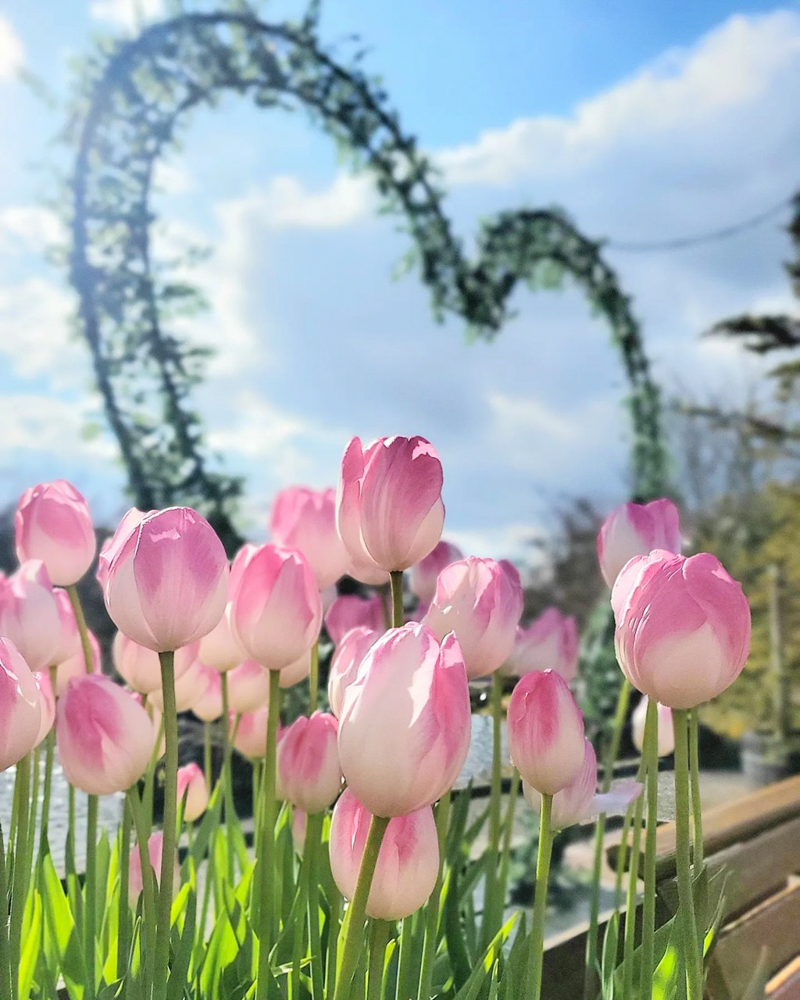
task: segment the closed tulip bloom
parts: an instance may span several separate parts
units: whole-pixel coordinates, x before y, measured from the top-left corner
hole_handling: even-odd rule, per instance
[[[69,659],[77,653],[82,653],[80,634],[69,594],[63,589],[57,588],[53,591],[59,614],[60,625],[59,636],[59,644],[54,654],[50,665],[60,664]]]
[[[314,814],[326,810],[336,799],[341,789],[342,777],[337,745],[338,722],[333,715],[316,711],[311,717],[301,716],[287,728],[281,740],[278,755],[278,769],[280,773],[282,787],[288,800],[306,813]]]
[[[237,719],[232,719],[229,729],[234,746],[239,753],[252,760],[257,760],[266,756],[266,750],[268,705],[264,705],[253,712],[241,714]]]
[[[514,688],[508,707],[508,739],[511,760],[523,779],[541,793],[553,795],[565,788],[576,779],[584,762],[585,748],[584,726],[581,713],[564,679],[553,671],[534,671],[525,675]]]
[[[730,577],[717,558],[707,552],[687,558],[676,556],[641,561],[641,570],[630,586],[634,574],[625,570],[624,592],[614,598],[617,625],[615,641],[620,665],[633,686],[649,697],[674,709],[692,708],[717,696],[737,678],[749,655],[751,624],[749,604],[739,584]]]
[[[658,704],[657,708],[658,726],[657,753],[659,757],[670,756],[674,751],[674,733],[672,717],[672,711],[668,706]],[[649,701],[648,697],[643,697],[639,702],[634,711],[631,719],[632,727],[632,739],[637,749],[642,753],[644,745],[644,735],[647,711]]]
[[[601,814],[612,816],[624,814],[630,804],[643,792],[641,783],[633,781],[619,782],[607,793],[597,793],[597,765],[595,751],[590,741],[585,738],[583,764],[575,779],[552,797],[551,826],[555,830],[589,822]],[[538,811],[541,807],[541,795],[535,788],[523,781],[523,792],[530,805]]]
[[[355,680],[346,688],[339,726],[339,759],[349,788],[370,811],[381,817],[404,815],[431,804],[452,787],[463,765],[469,747],[471,723],[468,684],[459,644],[454,635],[448,635],[441,644],[425,625],[411,624],[389,631],[366,653]]]
[[[423,620],[440,638],[453,631],[461,647],[468,675],[472,679],[493,673],[507,660],[513,648],[523,607],[523,595],[518,573],[515,577],[495,560],[467,557],[448,566],[440,573],[434,598]]]
[[[140,852],[138,846],[134,846],[130,853],[129,862],[129,896],[131,905],[135,908],[143,889],[143,878]],[[151,870],[149,874],[150,878],[155,877],[156,883],[160,884],[163,850],[163,831],[157,831],[148,838],[148,851]],[[180,888],[180,868],[178,856],[176,849],[173,871],[173,896]]]
[[[443,477],[441,462],[433,446],[424,437],[395,437],[379,439],[364,449],[358,437],[351,439],[343,456],[337,500],[337,523],[339,532],[353,559],[357,562],[369,560],[385,572],[405,570],[428,555],[440,540],[445,512],[441,496]]]
[[[634,556],[647,554],[654,549],[661,549],[680,554],[682,542],[678,510],[671,500],[663,498],[647,504],[625,503],[614,509],[604,521],[597,538],[598,557],[602,574],[608,586],[612,587],[621,569]]]
[[[547,609],[527,627],[518,627],[512,653],[503,668],[504,674],[520,677],[532,670],[553,670],[558,673],[569,683],[575,679],[578,669],[578,636],[575,618],[563,615],[555,606]]]
[[[291,664],[279,671],[279,686],[283,689],[288,689],[308,677],[310,672],[311,662],[311,649]]]
[[[366,907],[366,914],[373,919],[398,920],[411,915],[427,901],[433,891],[438,876],[439,862],[438,838],[432,809],[428,806],[390,820],[381,845]],[[329,849],[332,874],[337,886],[344,897],[353,900],[370,823],[372,816],[348,787],[337,802],[332,815]]]
[[[363,627],[357,627],[346,632],[334,653],[330,663],[328,683],[328,699],[333,713],[338,719],[341,714],[344,695],[347,687],[355,680],[362,661],[368,652],[381,636],[383,630],[379,631]]]
[[[269,670],[280,670],[292,664],[311,648],[319,636],[322,613],[320,596],[315,577],[303,555],[296,550],[267,544],[252,552],[246,562],[235,567],[234,582],[231,592],[231,621],[234,631],[249,657]]]
[[[409,575],[410,589],[421,603],[428,604],[434,597],[438,577],[441,571],[454,562],[463,559],[463,554],[459,548],[450,542],[441,539],[428,555],[412,566]]]
[[[17,555],[20,563],[30,560],[41,560],[46,566],[50,580],[57,586],[71,586],[81,579],[90,567],[96,553],[96,539],[86,499],[66,480],[58,480],[51,483],[41,484],[25,491],[18,505],[15,517],[15,538]]]
[[[196,763],[191,763],[177,769],[177,796],[178,802],[183,801],[185,796],[184,816],[185,822],[195,822],[206,810],[209,800],[206,780],[202,770]]]
[[[237,714],[253,712],[268,703],[270,682],[269,672],[253,659],[245,661],[228,674],[229,703],[231,711]]]
[[[60,645],[61,633],[61,623],[58,606],[46,567],[41,560],[31,560],[23,563],[13,575],[0,582],[0,634],[12,641],[22,655],[31,670],[36,671],[46,668],[53,664]]]
[[[247,655],[233,631],[230,622],[230,603],[220,620],[212,630],[200,640],[198,658],[203,664],[220,672],[226,672],[231,670],[247,659]]]
[[[325,627],[334,645],[338,646],[347,632],[356,627],[364,627],[382,634],[386,629],[383,605],[380,597],[376,595],[368,598],[353,594],[338,596],[330,606],[325,616]]]
[[[108,578],[108,571],[112,560],[123,545],[133,530],[137,527],[148,512],[142,511],[134,507],[126,512],[113,535],[105,540],[99,553],[95,576],[103,592]],[[152,511],[148,513],[156,513]]]
[[[221,718],[223,713],[222,686],[221,674],[217,670],[198,663],[196,678],[196,689],[190,707],[195,716],[205,722],[211,722]]]
[[[58,664],[56,672],[56,695],[60,698],[64,693],[70,680],[75,677],[86,676],[87,672],[86,662],[82,646],[67,659]],[[87,634],[91,651],[91,673],[96,674],[102,673],[102,654],[99,642],[93,632],[89,630]]]
[[[51,731],[55,721],[55,697],[52,686],[49,671],[40,671],[33,675],[39,690],[41,713],[40,725],[35,746],[39,746]]]
[[[164,756],[166,748],[165,736],[163,730],[162,724],[163,714],[159,708],[149,699],[145,702],[145,697],[139,693],[135,692],[130,692],[131,696],[136,703],[143,707],[151,722],[153,734],[152,752],[156,754],[159,759]]]
[[[0,638],[0,771],[4,771],[21,760],[37,745],[41,726],[42,714],[40,689],[28,665],[10,639]]]
[[[70,783],[88,794],[97,795],[111,794],[127,790],[143,775],[148,765],[154,744],[153,729],[147,713],[131,695],[108,678],[101,675],[88,675],[70,680],[64,695],[58,700],[56,716],[57,747],[64,773]]]
[[[148,513],[129,534],[110,563],[104,597],[110,616],[120,631],[141,645],[158,652],[176,650],[201,638],[213,629],[223,614],[228,596],[228,563],[222,543],[208,522],[196,512],[185,506]]]
[[[161,687],[161,673],[159,657],[155,651],[134,641],[120,631],[116,633],[112,647],[113,660],[116,670],[132,689],[143,694],[150,694]],[[181,678],[192,666],[197,659],[199,646],[196,642],[175,651],[174,662],[174,670],[176,681]]]
[[[272,540],[278,545],[299,550],[306,558],[317,580],[319,589],[323,590],[338,580],[346,571],[349,561],[349,554],[338,534],[336,527],[336,491],[332,488],[316,491],[306,487],[290,487],[277,494],[272,505],[269,524]]]

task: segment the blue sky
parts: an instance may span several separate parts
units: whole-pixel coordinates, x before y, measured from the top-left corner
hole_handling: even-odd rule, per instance
[[[329,142],[298,115],[260,112],[229,97],[216,112],[200,111],[161,173],[159,248],[165,253],[185,239],[211,245],[215,255],[199,274],[214,307],[185,333],[219,348],[199,402],[227,467],[249,479],[244,518],[258,537],[271,492],[291,482],[333,483],[342,447],[350,434],[423,433],[438,446],[445,466],[449,533],[478,554],[516,553],[524,537],[547,528],[552,504],[565,495],[589,494],[608,506],[625,498],[627,442],[619,367],[604,331],[575,292],[515,296],[519,315],[493,344],[466,345],[458,322],[433,323],[426,294],[413,274],[396,283],[389,275],[407,246],[390,221],[377,216],[369,183],[344,172]],[[561,204],[589,234],[627,240],[664,239],[727,225],[760,211],[800,187],[800,120],[789,96],[800,91],[800,4],[573,0],[481,0],[327,0],[320,35],[348,52],[347,34],[358,32],[369,47],[368,69],[381,74],[405,125],[435,157],[450,185],[448,207],[458,231],[468,239],[481,217],[509,206]],[[102,422],[83,347],[68,330],[73,298],[61,275],[43,262],[43,248],[59,233],[57,220],[41,206],[47,176],[31,167],[58,154],[47,144],[61,122],[14,79],[22,64],[63,94],[70,58],[84,51],[93,32],[135,32],[135,0],[49,1],[52,17],[22,0],[0,5],[0,182],[0,498],[10,501],[32,480],[66,475],[85,491],[103,518],[115,517],[125,506],[111,438],[83,433],[87,423]],[[779,262],[790,254],[780,216],[742,237],[676,254],[609,254],[642,319],[657,377],[670,390],[681,387],[743,399],[760,370],[728,345],[698,341],[698,334],[720,316],[744,309],[787,308],[792,304]],[[268,20],[299,16],[300,5],[279,0],[262,7]],[[162,16],[168,2],[139,0],[145,19]]]

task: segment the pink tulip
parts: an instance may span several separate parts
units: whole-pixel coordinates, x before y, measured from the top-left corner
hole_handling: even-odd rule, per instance
[[[689,558],[654,553],[625,568],[620,584],[621,590],[612,595],[617,625],[615,639],[618,659],[625,675],[638,690],[655,700],[674,709],[689,709],[714,698],[732,684],[741,672],[749,654],[751,626],[749,604],[739,584],[730,577],[716,557],[705,552]]]
[[[274,499],[270,515],[269,527],[273,541],[280,546],[299,550],[306,558],[316,578],[319,589],[323,590],[338,580],[346,571],[350,557],[336,530],[336,492],[333,488],[317,491],[304,487],[290,487],[279,492]]]
[[[614,509],[603,523],[597,538],[598,559],[603,576],[608,586],[612,587],[621,569],[634,556],[647,554],[654,549],[663,549],[675,553],[681,553],[682,541],[678,510],[670,499],[662,498],[647,504],[625,503]]]
[[[355,563],[370,563],[387,572],[404,570],[425,557],[435,547],[441,536],[445,512],[441,497],[443,478],[441,463],[433,446],[425,438],[396,436],[391,438],[380,438],[364,449],[357,436],[350,441],[343,455],[337,499],[337,526],[342,539]]]
[[[131,905],[135,907],[143,889],[143,882],[141,856],[138,846],[134,846],[130,853],[129,864],[129,896]],[[157,831],[148,838],[148,850],[150,866],[150,879],[155,875],[156,883],[160,885],[161,871],[163,852],[163,831]],[[178,855],[176,849],[173,873],[173,897],[180,888],[180,869]]]
[[[441,571],[454,562],[463,559],[463,554],[458,547],[448,541],[440,540],[428,555],[411,567],[409,578],[410,589],[420,602],[427,604],[433,599],[435,593],[437,580]]]
[[[213,629],[223,614],[228,595],[228,563],[222,543],[208,522],[191,508],[177,507],[147,514],[128,535],[110,562],[104,595],[108,611],[119,630],[138,643],[158,652],[176,650],[201,638]]]
[[[549,607],[527,627],[518,627],[512,653],[503,668],[505,675],[520,677],[532,670],[553,670],[558,673],[569,683],[576,679],[578,668],[578,636],[575,618],[563,615],[556,607]]]
[[[104,593],[110,564],[131,533],[141,522],[147,513],[134,507],[128,510],[123,517],[114,534],[105,540],[99,553],[95,576]],[[156,512],[150,510],[151,514]]]
[[[543,794],[555,794],[570,785],[577,777],[584,762],[584,729],[582,716],[564,679],[553,671],[534,671],[525,675],[514,688],[508,708],[508,740],[511,760],[525,781]]]
[[[440,573],[434,598],[423,620],[440,639],[450,632],[454,632],[462,649],[468,675],[472,679],[493,673],[507,660],[512,651],[523,606],[522,590],[518,574],[515,578],[495,560],[467,557],[448,566]]]
[[[590,741],[585,738],[583,763],[574,781],[553,795],[551,818],[551,825],[554,830],[560,830],[570,826],[589,822],[602,813],[608,816],[624,815],[629,805],[638,798],[642,791],[641,783],[634,781],[620,782],[608,793],[597,793],[597,765],[595,751]],[[523,792],[530,805],[538,811],[541,806],[541,795],[535,788],[523,781]]]
[[[348,630],[342,638],[332,657],[329,670],[328,689],[328,697],[334,717],[340,718],[346,688],[356,679],[362,661],[368,652],[383,633],[383,629],[377,631],[369,628],[359,627]]]
[[[59,614],[60,625],[59,636],[59,646],[54,654],[50,665],[60,664],[82,651],[80,635],[75,615],[69,595],[65,590],[58,588],[53,591]]]
[[[0,771],[4,771],[21,760],[37,745],[41,725],[42,713],[40,689],[32,672],[12,641],[0,637]]]
[[[163,714],[159,708],[149,700],[145,701],[146,696],[136,692],[130,692],[130,695],[137,704],[143,707],[151,722],[153,734],[153,739],[151,753],[156,753],[157,760],[164,756],[166,748],[165,736],[162,725]]]
[[[342,777],[337,745],[338,722],[333,715],[317,712],[310,717],[300,716],[287,729],[281,741],[278,756],[278,769],[280,773],[282,786],[289,801],[306,813],[315,814],[323,811],[333,804],[341,789]]]
[[[381,597],[376,595],[368,598],[353,594],[338,596],[330,606],[325,616],[325,627],[333,643],[338,646],[347,632],[356,627],[364,627],[382,634],[387,629]]]
[[[299,683],[309,676],[311,665],[311,650],[305,653],[293,663],[280,670],[279,675],[279,686],[283,689],[287,689]]]
[[[69,658],[58,664],[56,672],[56,695],[60,698],[64,693],[70,680],[75,677],[81,677],[87,675],[86,662],[82,647],[77,650]],[[97,674],[102,673],[102,654],[100,645],[94,633],[88,630],[88,636],[92,657],[92,673]]]
[[[247,655],[231,628],[230,619],[230,603],[220,620],[214,628],[200,640],[200,645],[198,657],[203,664],[220,672],[230,671],[247,659]]]
[[[177,799],[179,803],[185,798],[184,815],[185,821],[190,823],[196,821],[206,810],[209,801],[207,784],[202,769],[195,763],[191,763],[177,769]]]
[[[51,666],[59,648],[61,636],[61,623],[58,606],[46,567],[41,560],[31,560],[23,563],[12,576],[0,582],[0,635],[10,639],[22,655],[31,670],[37,671]]]
[[[175,679],[174,688],[176,713],[180,713],[189,710],[192,706],[198,691],[202,683],[202,674],[203,666],[195,659],[183,673]],[[158,687],[149,693],[149,701],[157,707],[162,714],[164,710],[163,687]]]
[[[222,686],[221,674],[217,670],[198,663],[196,678],[196,687],[190,707],[195,716],[205,722],[211,722],[221,718],[223,713]]]
[[[416,623],[388,631],[365,655],[355,680],[346,688],[339,726],[339,749],[341,765],[348,785],[370,811],[382,817],[404,815],[433,803],[454,784],[466,757],[470,739],[470,708],[468,686],[462,655],[456,637],[449,634],[440,645],[431,629]]]
[[[231,711],[236,714],[241,714],[253,712],[268,703],[270,683],[269,671],[262,667],[254,660],[250,659],[245,661],[228,674],[229,702]]]
[[[439,866],[438,838],[432,809],[428,805],[409,814],[394,817],[389,822],[380,849],[366,908],[366,914],[374,919],[397,920],[410,916],[426,902],[435,887]],[[332,874],[337,886],[344,897],[352,901],[354,894],[372,816],[348,788],[341,796],[334,809],[331,824],[329,849]]]
[[[322,614],[319,590],[310,566],[299,551],[267,544],[250,553],[246,559],[234,563],[234,581],[231,591],[231,625],[248,656],[269,670],[280,670],[292,664],[312,648],[319,635]]]
[[[658,704],[657,709],[658,724],[657,745],[657,753],[659,757],[668,756],[674,752],[674,733],[672,715],[672,711],[668,706]],[[648,697],[643,697],[639,702],[631,717],[633,742],[637,749],[642,753],[644,745],[644,735],[647,711],[649,701]]]
[[[98,795],[111,794],[127,790],[144,774],[149,762],[154,742],[152,725],[146,712],[131,695],[108,678],[100,675],[89,675],[70,680],[64,695],[57,702],[56,725],[58,752],[65,775],[70,783],[88,794]]]
[[[161,672],[158,654],[150,648],[143,646],[131,639],[121,632],[116,633],[112,646],[113,660],[116,670],[132,689],[143,694],[149,694],[161,687]],[[174,673],[177,682],[192,667],[198,655],[199,644],[195,642],[175,651],[174,662]]]
[[[39,746],[45,739],[50,732],[55,722],[55,698],[49,672],[41,670],[33,675],[39,690],[41,713],[41,720],[35,746]]]
[[[233,744],[238,752],[249,759],[256,760],[265,757],[266,753],[267,725],[268,705],[264,705],[254,712],[241,714],[237,720],[232,719],[229,728]]]
[[[56,586],[69,586],[78,582],[89,569],[96,553],[96,539],[86,499],[66,480],[58,480],[51,483],[41,484],[25,491],[18,505],[15,517],[15,536],[17,556],[21,563],[31,560],[41,560],[47,568],[49,577]]]

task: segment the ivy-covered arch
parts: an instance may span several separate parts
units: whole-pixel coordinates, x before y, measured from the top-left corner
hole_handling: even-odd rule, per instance
[[[666,490],[665,451],[661,432],[659,394],[650,373],[637,322],[598,241],[589,240],[558,210],[508,210],[482,224],[474,256],[468,258],[448,219],[435,168],[402,127],[383,90],[363,73],[358,55],[348,67],[335,60],[317,39],[317,4],[300,24],[269,24],[247,9],[214,13],[186,13],[145,29],[135,40],[118,42],[93,57],[71,127],[77,147],[71,227],[70,278],[79,295],[79,321],[90,348],[107,417],[119,442],[135,503],[146,509],[183,501],[204,511],[230,547],[238,540],[230,517],[241,481],[217,470],[203,443],[201,419],[191,407],[191,390],[201,378],[206,351],[183,341],[168,329],[176,314],[199,306],[198,292],[155,267],[151,254],[152,211],[150,197],[154,165],[195,106],[212,105],[224,91],[245,94],[261,107],[298,106],[355,157],[356,166],[371,173],[386,210],[400,217],[412,243],[408,261],[429,288],[437,318],[451,312],[463,318],[473,334],[491,339],[509,316],[509,298],[519,280],[534,288],[556,286],[571,277],[608,325],[628,380],[636,495],[647,498]]]

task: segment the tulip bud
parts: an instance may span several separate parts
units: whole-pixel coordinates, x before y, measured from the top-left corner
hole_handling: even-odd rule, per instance
[[[131,533],[141,522],[147,513],[134,507],[128,510],[120,522],[114,534],[105,540],[99,553],[95,576],[103,592],[105,591],[109,568],[112,560],[123,545]],[[156,511],[149,511],[150,515]]]
[[[231,711],[236,714],[241,714],[253,712],[264,705],[268,704],[270,683],[269,672],[253,659],[245,661],[228,674],[228,682],[229,704]]]
[[[665,757],[671,755],[674,751],[674,733],[672,717],[672,711],[668,706],[658,704],[657,709],[658,724],[657,747],[657,753],[659,757]],[[642,697],[639,702],[631,717],[633,743],[639,751],[643,753],[646,718],[649,701],[648,697]]]
[[[634,556],[647,554],[656,548],[680,554],[682,540],[677,507],[668,499],[662,498],[643,505],[632,503],[625,503],[614,509],[603,523],[597,538],[598,557],[602,574],[608,586],[612,587],[621,569]]]
[[[210,722],[219,719],[223,715],[222,685],[221,674],[213,668],[198,664],[196,678],[196,689],[190,707],[195,716],[205,722]]]
[[[366,908],[366,914],[374,919],[398,920],[411,915],[425,903],[434,889],[439,869],[439,853],[437,831],[432,809],[427,806],[408,814],[393,817],[388,824],[380,848]],[[332,874],[337,886],[344,897],[353,900],[371,819],[371,815],[348,787],[334,808],[331,824],[329,849]]]
[[[333,488],[317,491],[304,487],[292,487],[279,492],[274,499],[270,515],[269,527],[273,541],[280,546],[299,550],[307,560],[316,578],[319,589],[323,590],[334,583],[344,574],[349,562],[349,555],[336,530],[336,492]]]
[[[143,881],[140,849],[136,846],[130,851],[129,864],[129,900],[134,908],[143,890]],[[155,875],[156,883],[160,885],[163,850],[163,831],[152,833],[148,840],[148,851],[151,870],[149,874],[151,879]],[[173,897],[180,888],[180,867],[176,849],[173,871]]]
[[[121,632],[140,644],[157,652],[176,650],[201,638],[213,629],[223,614],[228,594],[228,564],[223,546],[210,524],[189,507],[175,507],[145,515],[139,524],[130,532],[110,563],[104,596],[109,614]]]
[[[328,697],[333,715],[340,718],[345,690],[355,679],[361,664],[365,656],[379,638],[382,633],[369,628],[360,627],[349,630],[343,637],[334,653],[330,663],[328,683]]]
[[[633,686],[651,698],[674,709],[688,709],[714,698],[732,684],[743,668],[749,654],[751,625],[749,604],[739,584],[730,577],[717,558],[707,552],[687,558],[678,555],[645,559],[626,567],[620,582],[623,591],[612,595],[617,624],[615,641],[620,665]]]
[[[49,578],[56,586],[69,586],[78,582],[88,570],[95,556],[96,539],[86,499],[66,480],[58,480],[51,483],[41,484],[25,491],[19,503],[15,517],[15,536],[17,556],[21,563],[31,560],[41,560],[47,568]]]
[[[61,624],[56,598],[44,563],[38,560],[24,562],[12,576],[0,582],[0,634],[13,642],[32,671],[37,671],[51,666],[60,644]]]
[[[462,656],[456,637],[449,634],[440,645],[432,631],[423,625],[411,624],[389,631],[366,653],[356,678],[346,689],[339,726],[339,751],[342,770],[355,795],[372,813],[383,817],[407,814],[435,802],[455,782],[468,752],[471,724],[468,685]]]
[[[439,574],[452,563],[463,559],[463,554],[457,546],[442,539],[432,550],[429,554],[411,567],[409,577],[410,589],[421,603],[427,604],[433,599]]]
[[[518,574],[515,578],[494,560],[469,557],[446,566],[439,577],[434,598],[423,620],[440,639],[451,631],[455,633],[461,647],[468,675],[472,679],[493,673],[507,660],[512,651],[523,606],[522,590]]]
[[[64,695],[57,701],[56,728],[58,751],[64,773],[70,783],[88,794],[101,795],[125,791],[143,775],[148,765],[154,742],[153,728],[147,713],[130,694],[103,675],[88,675],[70,680]]]
[[[355,563],[372,563],[386,572],[404,570],[422,559],[435,547],[441,536],[445,512],[441,497],[443,478],[441,463],[433,446],[424,437],[396,437],[379,439],[364,449],[359,438],[353,438],[346,448],[342,461],[337,501],[337,526],[342,539]]]
[[[368,599],[351,593],[335,598],[325,616],[325,627],[334,645],[338,646],[347,632],[356,627],[364,627],[382,634],[387,629],[381,597],[376,595]]]
[[[39,691],[41,714],[40,725],[35,746],[39,746],[45,739],[50,732],[55,722],[55,697],[52,686],[49,672],[41,671],[33,674]]]
[[[279,671],[279,686],[283,689],[287,689],[294,686],[308,677],[310,673],[312,650],[309,650],[291,664]]]
[[[558,673],[569,683],[577,677],[578,663],[578,635],[575,619],[564,615],[555,606],[547,609],[527,627],[518,627],[512,653],[503,667],[503,674],[520,677],[532,670],[553,670]]]
[[[163,729],[163,712],[150,700],[145,701],[146,696],[136,692],[130,692],[131,696],[136,703],[144,708],[151,722],[153,734],[153,740],[151,754],[155,753],[157,760],[164,756],[166,749],[166,744],[165,735]]]
[[[60,664],[77,654],[82,654],[82,648],[79,630],[70,598],[68,593],[62,589],[54,589],[53,593],[59,613],[60,626],[59,635],[59,644],[49,665],[55,665]]]
[[[575,780],[584,762],[584,729],[582,716],[564,679],[553,671],[534,671],[525,675],[514,688],[508,707],[508,739],[511,760],[525,781],[543,794],[554,795]]]
[[[177,799],[180,803],[185,797],[184,816],[185,821],[190,823],[195,821],[205,812],[209,800],[206,780],[202,770],[196,763],[191,763],[177,769]]]
[[[87,670],[85,657],[82,646],[67,659],[58,664],[56,672],[56,693],[59,698],[63,695],[71,678],[86,676]],[[92,673],[97,674],[102,673],[102,655],[99,642],[93,632],[88,631],[88,638],[91,651],[91,661]]]
[[[225,612],[215,627],[200,640],[198,656],[201,663],[220,672],[230,671],[247,659],[247,655],[231,628],[230,621],[230,603]]]
[[[278,756],[278,768],[286,797],[297,807],[310,814],[322,812],[333,804],[341,789],[342,777],[337,746],[338,723],[333,715],[317,712],[310,717],[301,716],[287,728],[281,740]]]
[[[280,670],[292,664],[311,648],[318,638],[322,614],[320,596],[315,578],[307,562],[299,551],[267,544],[250,553],[246,560],[237,558],[231,595],[231,625],[248,656],[267,669]]]
[[[264,705],[253,712],[241,714],[237,720],[230,719],[229,729],[234,747],[242,755],[252,760],[262,759],[266,754],[268,705]]]
[[[0,638],[0,773],[17,763],[37,745],[41,725],[42,713],[40,690],[26,662],[10,639]]]

